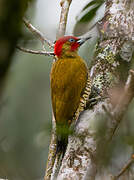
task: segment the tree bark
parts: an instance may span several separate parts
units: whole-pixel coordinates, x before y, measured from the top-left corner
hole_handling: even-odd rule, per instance
[[[99,23],[98,27],[100,34],[100,38],[96,48],[95,54],[90,72],[90,74],[92,81],[92,85],[97,91],[100,97],[96,104],[83,112],[80,116],[75,129],[75,134],[69,137],[69,141],[68,146],[59,171],[57,179],[87,179],[94,180],[96,177],[98,170],[99,172],[98,160],[103,159],[103,155],[115,132],[127,109],[127,108],[133,97],[133,94],[129,102],[123,104],[124,100],[123,95],[125,91],[124,88],[128,76],[131,63],[132,60],[134,36],[134,0],[106,0],[106,7],[104,19]],[[120,89],[120,93],[118,93],[117,101],[113,102],[112,101],[114,89]],[[125,95],[126,99],[130,96],[127,90],[127,94]]]

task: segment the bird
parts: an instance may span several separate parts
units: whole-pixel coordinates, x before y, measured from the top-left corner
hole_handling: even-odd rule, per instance
[[[56,152],[65,152],[68,141],[68,136],[71,132],[70,131],[70,126],[75,115],[80,113],[84,108],[81,109],[80,102],[84,107],[85,105],[85,101],[89,96],[91,89],[91,84],[90,77],[88,72],[89,72],[86,62],[78,55],[78,51],[79,47],[92,37],[80,38],[73,36],[63,36],[56,41],[54,47],[54,52],[56,59],[52,66],[50,76],[51,92],[52,108],[56,123],[57,146],[57,148]],[[85,90],[85,95],[84,93]]]

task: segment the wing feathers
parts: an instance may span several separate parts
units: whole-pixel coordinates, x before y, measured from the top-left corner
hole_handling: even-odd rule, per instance
[[[54,64],[52,68],[51,75],[51,88],[52,104],[54,115],[57,123],[68,123],[68,121],[72,119],[74,114],[78,107],[82,91],[83,91],[86,85],[87,77],[87,67],[82,59],[78,56],[77,59],[73,58],[67,59],[57,60]]]

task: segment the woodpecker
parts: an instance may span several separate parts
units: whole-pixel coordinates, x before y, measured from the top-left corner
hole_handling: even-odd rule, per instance
[[[88,68],[85,62],[78,54],[78,48],[86,41],[92,37],[84,38],[79,38],[72,36],[64,36],[59,39],[55,42],[54,51],[54,53],[56,57],[56,61],[53,63],[50,76],[51,84],[51,92],[52,106],[53,112],[56,122],[57,145],[57,151],[65,151],[68,139],[70,125],[75,115],[80,113],[84,108],[85,104],[85,102],[88,98],[91,90],[90,79],[88,71]]]

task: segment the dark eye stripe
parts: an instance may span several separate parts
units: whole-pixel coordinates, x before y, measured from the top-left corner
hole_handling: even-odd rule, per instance
[[[72,38],[67,41],[71,42],[75,42],[75,39],[72,39]]]

